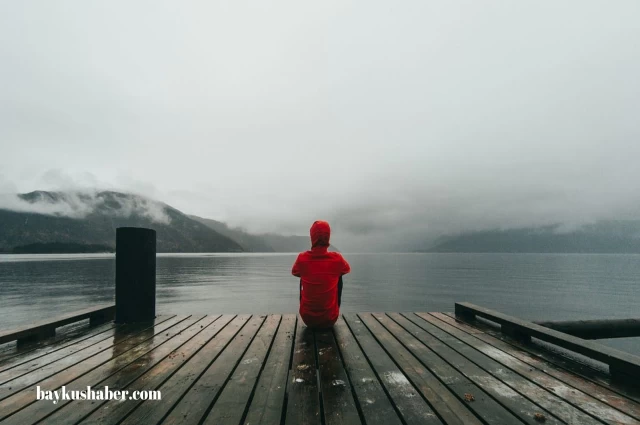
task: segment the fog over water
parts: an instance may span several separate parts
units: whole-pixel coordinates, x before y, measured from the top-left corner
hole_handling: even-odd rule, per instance
[[[125,1],[101,2],[27,0],[0,4],[0,193],[26,192],[38,189],[112,189],[135,192],[167,203],[187,213],[221,220],[258,232],[305,234],[314,219],[326,219],[334,226],[334,243],[343,250],[386,249],[409,239],[467,230],[560,223],[574,226],[606,218],[639,218],[640,94],[639,1],[498,2],[332,1],[311,4],[292,1],[258,2],[162,2]],[[0,197],[0,208],[15,208],[15,198]]]

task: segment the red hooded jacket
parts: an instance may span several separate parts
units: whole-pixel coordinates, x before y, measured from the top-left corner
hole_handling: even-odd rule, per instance
[[[341,276],[350,272],[350,266],[339,252],[328,252],[330,233],[330,225],[324,221],[315,221],[310,230],[312,246],[310,250],[299,254],[292,268],[292,274],[301,278],[301,296],[299,312],[302,319],[307,326],[320,328],[329,327],[335,323],[339,316],[338,295],[338,281]]]

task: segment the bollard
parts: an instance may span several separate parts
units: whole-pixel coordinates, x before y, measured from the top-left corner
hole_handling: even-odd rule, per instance
[[[115,323],[144,322],[155,319],[156,268],[156,231],[151,229],[130,227],[121,227],[116,229],[116,302]]]

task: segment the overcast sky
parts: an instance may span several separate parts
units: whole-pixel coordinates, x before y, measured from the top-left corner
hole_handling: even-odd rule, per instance
[[[327,219],[333,225],[335,245],[355,249],[366,243],[394,240],[421,230],[436,234],[475,229],[554,223],[581,223],[604,218],[640,218],[640,1],[320,1],[39,1],[24,0],[0,2],[0,192],[25,192],[38,189],[107,188],[137,192],[168,203],[182,211],[241,225],[251,230],[306,234],[313,219]]]

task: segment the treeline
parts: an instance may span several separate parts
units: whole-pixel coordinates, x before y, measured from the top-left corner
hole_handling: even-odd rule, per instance
[[[114,248],[109,246],[97,244],[65,243],[55,243],[36,243],[19,246],[13,248],[12,253],[17,254],[40,254],[63,253],[111,253],[115,252]]]

